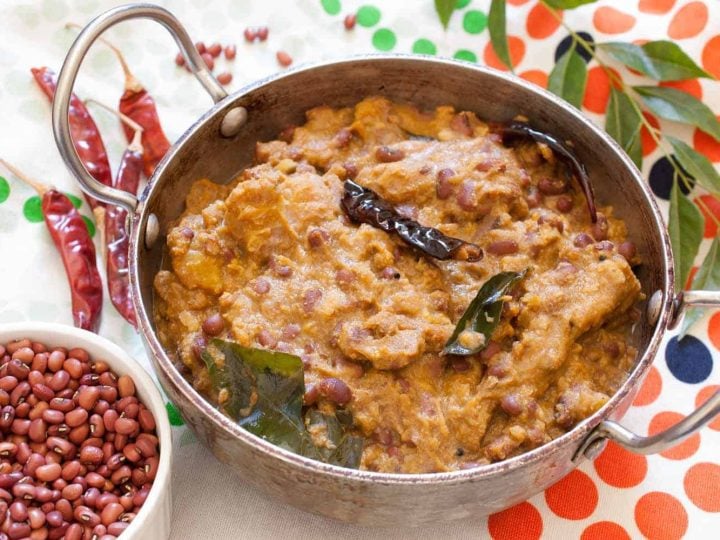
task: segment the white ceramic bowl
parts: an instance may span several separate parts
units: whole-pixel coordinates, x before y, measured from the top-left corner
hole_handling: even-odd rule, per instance
[[[156,422],[157,435],[160,442],[160,463],[154,483],[146,501],[134,520],[121,536],[121,540],[164,540],[169,538],[171,513],[171,479],[170,472],[172,452],[172,443],[171,430],[163,400],[155,384],[142,367],[119,347],[108,340],[90,332],[61,324],[34,322],[0,324],[0,343],[4,344],[13,340],[27,338],[44,344],[49,347],[83,347],[92,358],[104,360],[117,375],[129,374],[133,379],[138,397],[154,415]]]

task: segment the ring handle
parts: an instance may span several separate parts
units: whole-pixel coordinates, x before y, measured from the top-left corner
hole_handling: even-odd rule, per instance
[[[100,183],[90,173],[80,159],[74,147],[69,127],[69,110],[72,91],[80,66],[90,47],[97,38],[109,28],[125,20],[141,18],[150,19],[163,25],[174,38],[192,72],[216,103],[228,95],[208,69],[188,34],[177,18],[164,8],[151,4],[128,4],[111,9],[93,19],[80,33],[69,50],[59,75],[52,111],[52,123],[55,140],[62,158],[85,192],[99,200],[122,207],[132,214],[138,205],[138,199],[134,195]]]

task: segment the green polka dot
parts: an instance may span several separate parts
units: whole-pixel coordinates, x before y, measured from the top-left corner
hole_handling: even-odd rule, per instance
[[[372,40],[373,46],[377,49],[383,51],[389,51],[393,49],[396,45],[397,39],[393,31],[388,29],[383,28],[377,30],[373,35]]]
[[[462,49],[455,52],[453,56],[455,59],[467,61],[472,62],[477,62],[477,57],[475,53],[468,50]]]
[[[421,38],[414,42],[412,48],[412,52],[418,54],[422,54],[435,55],[437,52],[437,48],[433,42],[425,38]]]
[[[487,17],[485,13],[475,10],[471,10],[466,12],[463,18],[463,27],[465,31],[471,34],[480,34],[487,26]]]
[[[82,215],[84,216],[81,216],[87,227],[90,237],[94,237],[96,232],[96,229],[95,225],[91,219],[86,216]]]
[[[456,9],[462,9],[466,7],[471,1],[472,0],[457,0],[456,5]]]
[[[65,193],[65,194],[71,202],[75,208],[80,208],[82,205],[82,200],[76,196],[72,194],[68,193]]]
[[[8,181],[4,177],[0,176],[0,203],[4,202],[8,199],[10,192],[10,187]]]
[[[326,13],[330,15],[337,15],[341,10],[341,5],[340,0],[321,0],[321,4]]]
[[[357,12],[356,17],[357,24],[365,27],[369,27],[373,26],[379,22],[381,17],[381,11],[374,6],[366,5],[359,8]]]
[[[33,196],[26,200],[23,206],[23,214],[28,221],[32,223],[38,223],[43,221],[42,204],[41,200],[39,196]]]
[[[172,403],[168,402],[166,404],[166,408],[170,424],[173,426],[181,426],[185,424],[179,412],[175,406]]]

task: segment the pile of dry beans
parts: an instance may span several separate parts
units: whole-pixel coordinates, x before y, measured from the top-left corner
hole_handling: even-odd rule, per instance
[[[106,540],[118,537],[128,526],[147,498],[159,465],[159,451],[153,414],[136,397],[133,379],[125,375],[118,378],[104,361],[92,359],[83,348],[55,348],[24,339],[0,345],[0,514],[3,518],[0,528],[0,540],[27,538],[33,539]]]

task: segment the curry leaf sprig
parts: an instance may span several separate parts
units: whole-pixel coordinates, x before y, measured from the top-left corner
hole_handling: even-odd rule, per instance
[[[692,95],[670,87],[647,85],[630,86],[611,68],[608,61],[615,61],[653,80],[661,82],[700,78],[715,78],[700,67],[675,43],[662,40],[648,42],[642,45],[620,42],[592,43],[569,27],[557,10],[573,9],[597,0],[539,0],[573,38],[570,47],[557,61],[549,76],[548,89],[579,108],[582,102],[587,82],[587,66],[580,52],[595,60],[611,81],[611,92],[606,114],[605,129],[622,147],[638,167],[642,167],[641,131],[644,127],[673,168],[673,180],[669,203],[668,228],[673,249],[677,290],[684,288],[701,244],[705,225],[704,213],[720,227],[720,221],[700,196],[694,203],[687,195],[697,182],[698,189],[720,197],[720,174],[706,157],[681,140],[662,134],[642,112],[646,110],[663,119],[696,127],[720,142],[720,122],[708,107]],[[512,71],[512,60],[508,52],[505,0],[491,0],[489,30],[491,42],[497,56]],[[691,284],[691,289],[720,289],[714,266],[719,257],[716,237]],[[682,336],[699,315],[691,309],[682,327]]]

